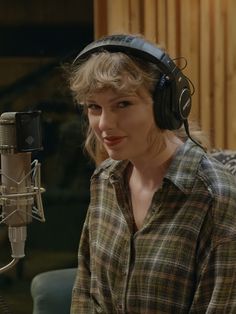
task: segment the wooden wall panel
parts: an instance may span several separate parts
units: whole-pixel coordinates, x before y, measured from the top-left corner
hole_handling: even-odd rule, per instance
[[[95,38],[97,38],[106,35],[108,32],[108,28],[107,15],[108,13],[107,0],[94,0],[94,30]]]
[[[202,127],[210,136],[214,147],[236,149],[236,107],[234,103],[236,95],[236,0],[230,0],[135,0],[94,0],[96,5],[94,6],[95,30],[96,37],[106,34],[121,32],[129,33],[140,33],[144,35],[150,40],[155,41],[166,49],[172,58],[179,58],[176,62],[182,68],[185,63],[180,57],[186,57],[188,64],[184,72],[191,80],[195,87],[195,93],[193,97],[193,106],[191,114],[191,118],[198,121]],[[103,14],[106,10],[107,21],[105,28]],[[101,3],[102,10],[98,9]]]
[[[187,66],[184,72],[190,79],[194,85],[196,91],[193,96],[192,103],[191,118],[195,120],[199,121],[200,117],[199,102],[199,67],[198,68],[199,60],[199,39],[197,25],[199,25],[199,9],[198,0],[180,0],[180,5],[180,55],[186,58],[187,62]]]
[[[129,5],[129,1],[125,0],[114,1],[112,0],[107,0],[107,13],[108,11],[107,17],[108,29],[109,33],[121,33],[128,32],[130,27],[129,10],[130,6]]]
[[[178,1],[174,0],[170,0],[166,2],[165,1],[166,8],[166,12],[168,12],[168,19],[173,22],[167,24],[166,29],[167,27],[166,33],[167,31],[166,44],[166,50],[167,48],[169,54],[174,58],[179,56],[179,48],[178,44],[180,37],[180,28],[179,17],[178,12],[179,14],[178,7]],[[158,20],[160,16],[160,14],[159,13],[158,16]]]
[[[130,21],[130,27],[129,31],[134,34],[141,34],[143,29],[143,15],[142,17],[143,11],[142,0],[130,0],[130,13],[129,17]]]
[[[166,1],[164,0],[158,0],[157,3],[156,11],[157,27],[156,31],[157,33],[157,41],[159,45],[165,48],[166,48],[167,42],[166,37],[167,39],[167,10]]]
[[[215,145],[220,147],[224,146],[224,142],[225,116],[225,111],[224,106],[225,102],[224,91],[224,81],[225,77],[224,73],[225,71],[224,56],[224,15],[223,8],[221,0],[214,0],[211,4],[212,12],[213,10],[212,19],[213,45],[212,50],[213,70],[213,105],[214,121],[213,121]]]
[[[227,26],[226,30],[227,38],[226,42],[227,46],[226,69],[227,72],[226,77],[226,89],[225,91],[227,95],[227,103],[225,107],[227,114],[227,122],[226,126],[227,134],[227,143],[228,147],[232,148],[236,148],[236,107],[235,103],[236,99],[236,0],[228,0],[226,9],[227,19]]]
[[[204,130],[209,134],[212,134],[211,103],[211,76],[212,78],[210,65],[211,61],[211,46],[210,42],[211,34],[211,25],[209,17],[210,15],[210,9],[211,7],[210,0],[200,0],[200,12],[199,31],[200,39],[199,62],[199,82],[200,80],[199,87],[199,110],[201,125]]]
[[[144,35],[150,40],[156,42],[157,38],[156,37],[156,31],[157,27],[156,25],[157,21],[156,0],[151,0],[147,2],[146,0],[144,3]]]

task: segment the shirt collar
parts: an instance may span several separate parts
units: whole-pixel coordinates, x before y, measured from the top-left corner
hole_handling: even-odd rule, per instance
[[[204,154],[203,149],[198,146],[189,139],[176,151],[176,152],[165,176],[164,181],[170,181],[185,193],[188,193],[192,188],[196,177],[200,162]],[[92,178],[99,176],[100,178],[105,179],[110,179],[112,182],[122,180],[124,179],[124,172],[128,165],[130,161],[115,161],[111,159],[107,159],[96,169],[94,173]]]
[[[196,179],[197,174],[199,167],[199,165],[205,152],[202,148],[198,146],[189,139],[176,151],[175,157],[174,156],[167,172],[164,179],[170,180],[174,184],[182,191],[185,193],[187,193],[191,190]]]

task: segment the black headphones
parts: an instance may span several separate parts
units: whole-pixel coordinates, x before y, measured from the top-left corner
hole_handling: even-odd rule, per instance
[[[122,52],[130,56],[137,57],[156,64],[161,73],[161,77],[157,83],[156,86],[153,97],[154,105],[153,110],[156,123],[159,128],[173,130],[179,129],[185,121],[187,121],[191,108],[191,93],[189,81],[168,55],[162,50],[144,39],[143,38],[131,35],[111,35],[95,41],[88,45],[79,53],[74,62],[85,60],[93,53],[105,50],[111,52]]]

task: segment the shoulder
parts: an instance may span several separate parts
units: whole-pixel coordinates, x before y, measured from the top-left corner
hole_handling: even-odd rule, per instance
[[[223,163],[219,161],[210,154],[205,152],[199,147],[188,141],[177,153],[169,171],[168,175],[170,179],[176,185],[194,202],[199,201],[199,208],[204,205],[203,203],[205,200],[204,195],[207,199],[209,205],[208,212],[211,218],[209,222],[211,224],[218,239],[225,237],[229,238],[236,236],[236,179]]]
[[[226,196],[228,192],[229,193],[232,193],[234,197],[235,195],[236,197],[236,178],[223,163],[218,160],[213,156],[215,155],[208,154],[204,154],[201,161],[199,165],[199,173],[200,177],[202,177],[215,196],[219,195],[220,196]]]
[[[212,196],[220,195],[226,191],[231,191],[236,194],[236,176],[232,176],[232,170],[231,172],[226,168],[224,164],[215,158],[215,156],[210,153],[207,153],[202,149],[195,144],[188,140],[181,148],[177,153],[170,167],[168,174],[169,178],[180,187],[187,192],[191,192],[192,189],[198,185],[208,189],[211,191]]]
[[[209,155],[205,155],[202,159],[200,164],[199,173],[206,183],[209,190],[212,198],[212,202],[211,213],[215,228],[214,229],[214,234],[216,242],[217,243],[228,241],[233,238],[236,239],[236,179],[234,175],[226,168],[224,164],[214,158],[214,156]]]

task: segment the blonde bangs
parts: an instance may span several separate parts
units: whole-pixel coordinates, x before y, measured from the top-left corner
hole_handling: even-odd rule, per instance
[[[130,92],[138,89],[142,85],[146,86],[147,90],[153,91],[157,75],[157,69],[151,69],[147,70],[147,64],[144,66],[137,65],[137,62],[131,61],[129,57],[122,53],[111,53],[103,51],[98,54],[93,54],[88,60],[77,66],[76,65],[70,78],[70,87],[74,95],[76,101],[81,104],[85,103],[89,96],[96,92],[102,91],[104,89],[111,88],[116,91],[121,92]],[[151,75],[150,70],[153,75]]]

